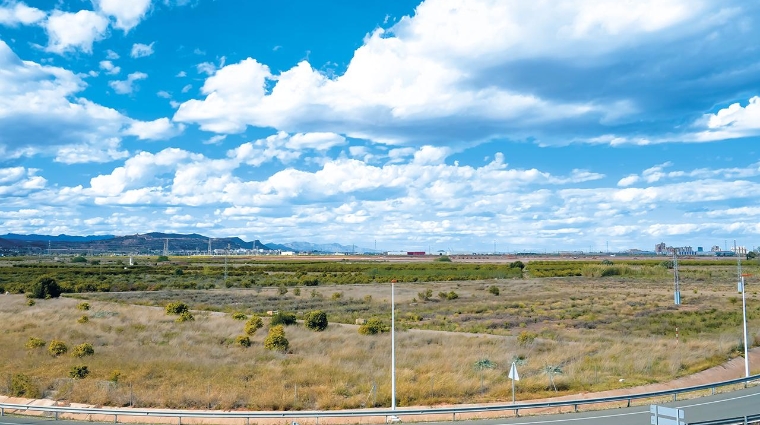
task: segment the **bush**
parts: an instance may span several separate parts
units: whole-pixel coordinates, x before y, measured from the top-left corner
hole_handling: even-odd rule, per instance
[[[71,263],[86,263],[87,261],[85,257],[83,256],[76,256],[71,259]]]
[[[118,370],[113,370],[110,374],[108,378],[108,381],[110,381],[117,384],[121,376],[121,372]]]
[[[47,276],[42,276],[31,286],[31,292],[27,297],[40,299],[55,298],[61,297],[62,289],[54,278]]]
[[[77,319],[78,324],[79,323],[82,324],[90,322],[89,321],[89,317],[86,315],[84,315]]]
[[[601,264],[604,265],[613,265],[613,262],[611,260],[607,259],[603,260],[602,260]]]
[[[295,288],[293,292],[295,296],[300,296],[301,294],[301,289],[299,288]]]
[[[282,284],[278,286],[278,293],[279,295],[283,295],[287,294],[288,290],[286,286],[283,284]]]
[[[40,348],[45,346],[46,342],[43,340],[39,338],[34,337],[30,337],[28,341],[25,344],[25,348],[30,349]]]
[[[518,260],[509,264],[509,267],[512,268],[517,268],[521,269],[521,270],[525,268],[525,264],[522,262]]]
[[[520,346],[526,346],[531,344],[534,342],[538,335],[536,333],[528,331],[521,331],[517,338],[517,341]]]
[[[32,380],[29,376],[21,374],[16,374],[11,377],[9,392],[11,396],[15,397],[36,398],[40,398],[42,394],[39,388]]]
[[[243,347],[249,347],[251,346],[251,342],[249,337],[245,335],[242,335],[235,338],[235,345],[237,345]]]
[[[496,286],[490,286],[488,290],[489,292],[490,293],[496,296],[500,295],[500,291],[498,287]]]
[[[451,291],[447,293],[445,292],[439,292],[438,296],[442,299],[447,300],[453,300],[458,298],[459,297],[457,293],[453,291]]]
[[[48,352],[52,355],[57,357],[66,353],[68,349],[65,343],[61,341],[57,340],[52,340],[48,347]]]
[[[69,372],[69,377],[75,379],[82,379],[86,378],[89,374],[90,372],[87,366],[81,365],[83,366],[72,366],[72,367]]]
[[[418,293],[418,299],[421,301],[429,301],[432,297],[433,293],[433,289],[426,289],[425,291],[421,292]]]
[[[440,262],[452,262],[451,258],[449,256],[441,255],[435,259],[435,261]]]
[[[27,305],[31,307],[32,306],[36,305],[36,304],[35,300],[31,299],[28,299],[27,301]]]
[[[180,323],[184,322],[193,321],[195,320],[193,315],[189,311],[185,311],[180,314],[175,320],[175,322]]]
[[[247,320],[248,316],[241,312],[235,312],[232,314],[232,318],[236,320]]]
[[[90,310],[90,307],[89,303],[85,302],[82,302],[77,305],[77,309],[79,310],[86,311]]]
[[[82,343],[82,344],[75,346],[72,352],[72,355],[79,358],[87,356],[94,355],[94,349],[92,345],[88,343]]]
[[[168,256],[163,255],[159,255],[156,261],[159,262],[168,262],[169,260]]]
[[[308,313],[305,318],[305,326],[309,329],[315,331],[323,331],[327,328],[328,324],[327,314],[323,311],[319,310],[315,310]]]
[[[287,326],[296,324],[296,317],[294,313],[282,312],[278,312],[273,315],[270,324],[270,326],[284,325]]]
[[[269,332],[264,342],[264,347],[270,350],[280,351],[285,352],[289,347],[289,342],[285,336],[284,328],[283,325],[277,325],[270,328]]]
[[[251,335],[255,334],[257,330],[263,327],[263,323],[262,319],[258,316],[253,316],[245,323],[245,332],[247,335]]]
[[[174,315],[180,315],[184,313],[188,313],[189,309],[188,305],[183,302],[171,302],[166,305],[165,310],[167,315],[173,314]]]
[[[385,325],[379,318],[369,318],[364,324],[359,327],[358,332],[364,335],[373,335],[388,331],[390,330],[389,326]]]

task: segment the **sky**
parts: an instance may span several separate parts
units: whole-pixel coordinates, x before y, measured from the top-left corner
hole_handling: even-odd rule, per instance
[[[0,0],[0,234],[124,235],[154,231],[284,242],[338,243],[381,250],[472,251],[476,252],[650,250],[661,241],[673,246],[760,246],[760,3],[735,0],[361,0],[26,0]]]

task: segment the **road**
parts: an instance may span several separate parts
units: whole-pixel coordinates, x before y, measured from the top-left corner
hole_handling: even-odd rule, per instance
[[[461,424],[484,425],[505,425],[518,424],[529,425],[645,425],[650,424],[649,405],[626,408],[612,409],[588,412],[552,415],[532,416],[486,420],[468,421],[456,421]],[[664,404],[669,407],[684,408],[686,423],[735,417],[760,413],[760,387],[754,387],[723,394]],[[39,425],[52,422],[50,418],[16,416],[2,416],[0,420],[0,425]],[[62,420],[55,423],[62,425],[93,425],[88,421],[66,421]],[[450,421],[429,424],[451,425]],[[303,420],[302,423],[310,423],[312,420]],[[413,421],[413,416],[405,418]]]

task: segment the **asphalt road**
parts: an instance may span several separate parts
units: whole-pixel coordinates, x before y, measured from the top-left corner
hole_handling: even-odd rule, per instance
[[[460,424],[485,425],[529,424],[538,425],[642,425],[650,424],[650,418],[649,405],[635,407],[604,410],[589,412],[534,416],[472,421],[456,421]],[[687,423],[736,417],[747,415],[760,414],[760,386],[733,392],[695,399],[663,404],[669,407],[677,407],[685,410],[685,418]],[[48,424],[54,420],[48,418],[17,416],[2,416],[0,420],[0,425],[35,425]],[[55,423],[62,425],[93,425],[90,421],[66,421],[62,420]],[[436,423],[442,425],[451,425],[450,421]]]

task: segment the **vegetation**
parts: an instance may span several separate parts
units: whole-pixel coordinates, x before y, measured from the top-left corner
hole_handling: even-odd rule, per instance
[[[93,346],[89,343],[83,343],[74,347],[71,354],[75,357],[81,358],[82,357],[94,355],[94,350]]]
[[[263,328],[263,323],[262,319],[258,316],[253,316],[246,322],[244,330],[247,335],[254,335],[258,329]]]
[[[27,295],[31,298],[43,299],[56,298],[60,296],[62,292],[61,288],[55,279],[49,276],[42,276],[31,286],[31,292]]]
[[[232,314],[232,318],[236,320],[241,320],[241,321],[249,319],[247,318],[249,317],[245,314],[241,312],[235,312]]]
[[[34,337],[30,337],[28,341],[25,344],[25,348],[30,349],[34,349],[44,347],[46,343],[45,341],[39,338]]]
[[[493,285],[488,288],[489,293],[490,293],[496,296],[500,295],[500,291],[498,287],[494,285]]]
[[[37,398],[41,398],[41,392],[39,388],[28,375],[21,374],[14,374],[11,378],[9,389],[9,395],[14,397]]]
[[[83,365],[79,365],[77,366],[72,366],[69,372],[69,377],[75,379],[83,379],[87,377],[90,373],[90,372],[87,366]]]
[[[286,326],[295,325],[297,321],[295,313],[277,311],[271,316],[270,326],[275,327],[273,326],[282,325]]]
[[[378,318],[371,318],[359,327],[358,332],[363,335],[373,335],[389,331],[390,327],[384,323]]]
[[[241,335],[235,338],[235,345],[236,345],[243,347],[249,347],[251,346],[251,342],[250,338],[246,335]]]
[[[285,337],[285,333],[283,325],[277,325],[271,327],[265,340],[264,343],[265,348],[271,350],[284,352],[288,350],[289,346],[289,340]]]
[[[183,302],[171,302],[166,305],[165,310],[167,315],[180,315],[189,312],[189,308],[187,304]]]
[[[315,331],[323,331],[327,328],[328,324],[327,314],[323,311],[319,310],[308,312],[304,321],[306,328]]]
[[[82,311],[86,311],[90,310],[90,304],[87,302],[82,302],[78,304],[77,305],[77,309]]]
[[[51,355],[56,357],[64,354],[69,350],[64,342],[57,340],[53,340],[48,347],[48,351]]]

